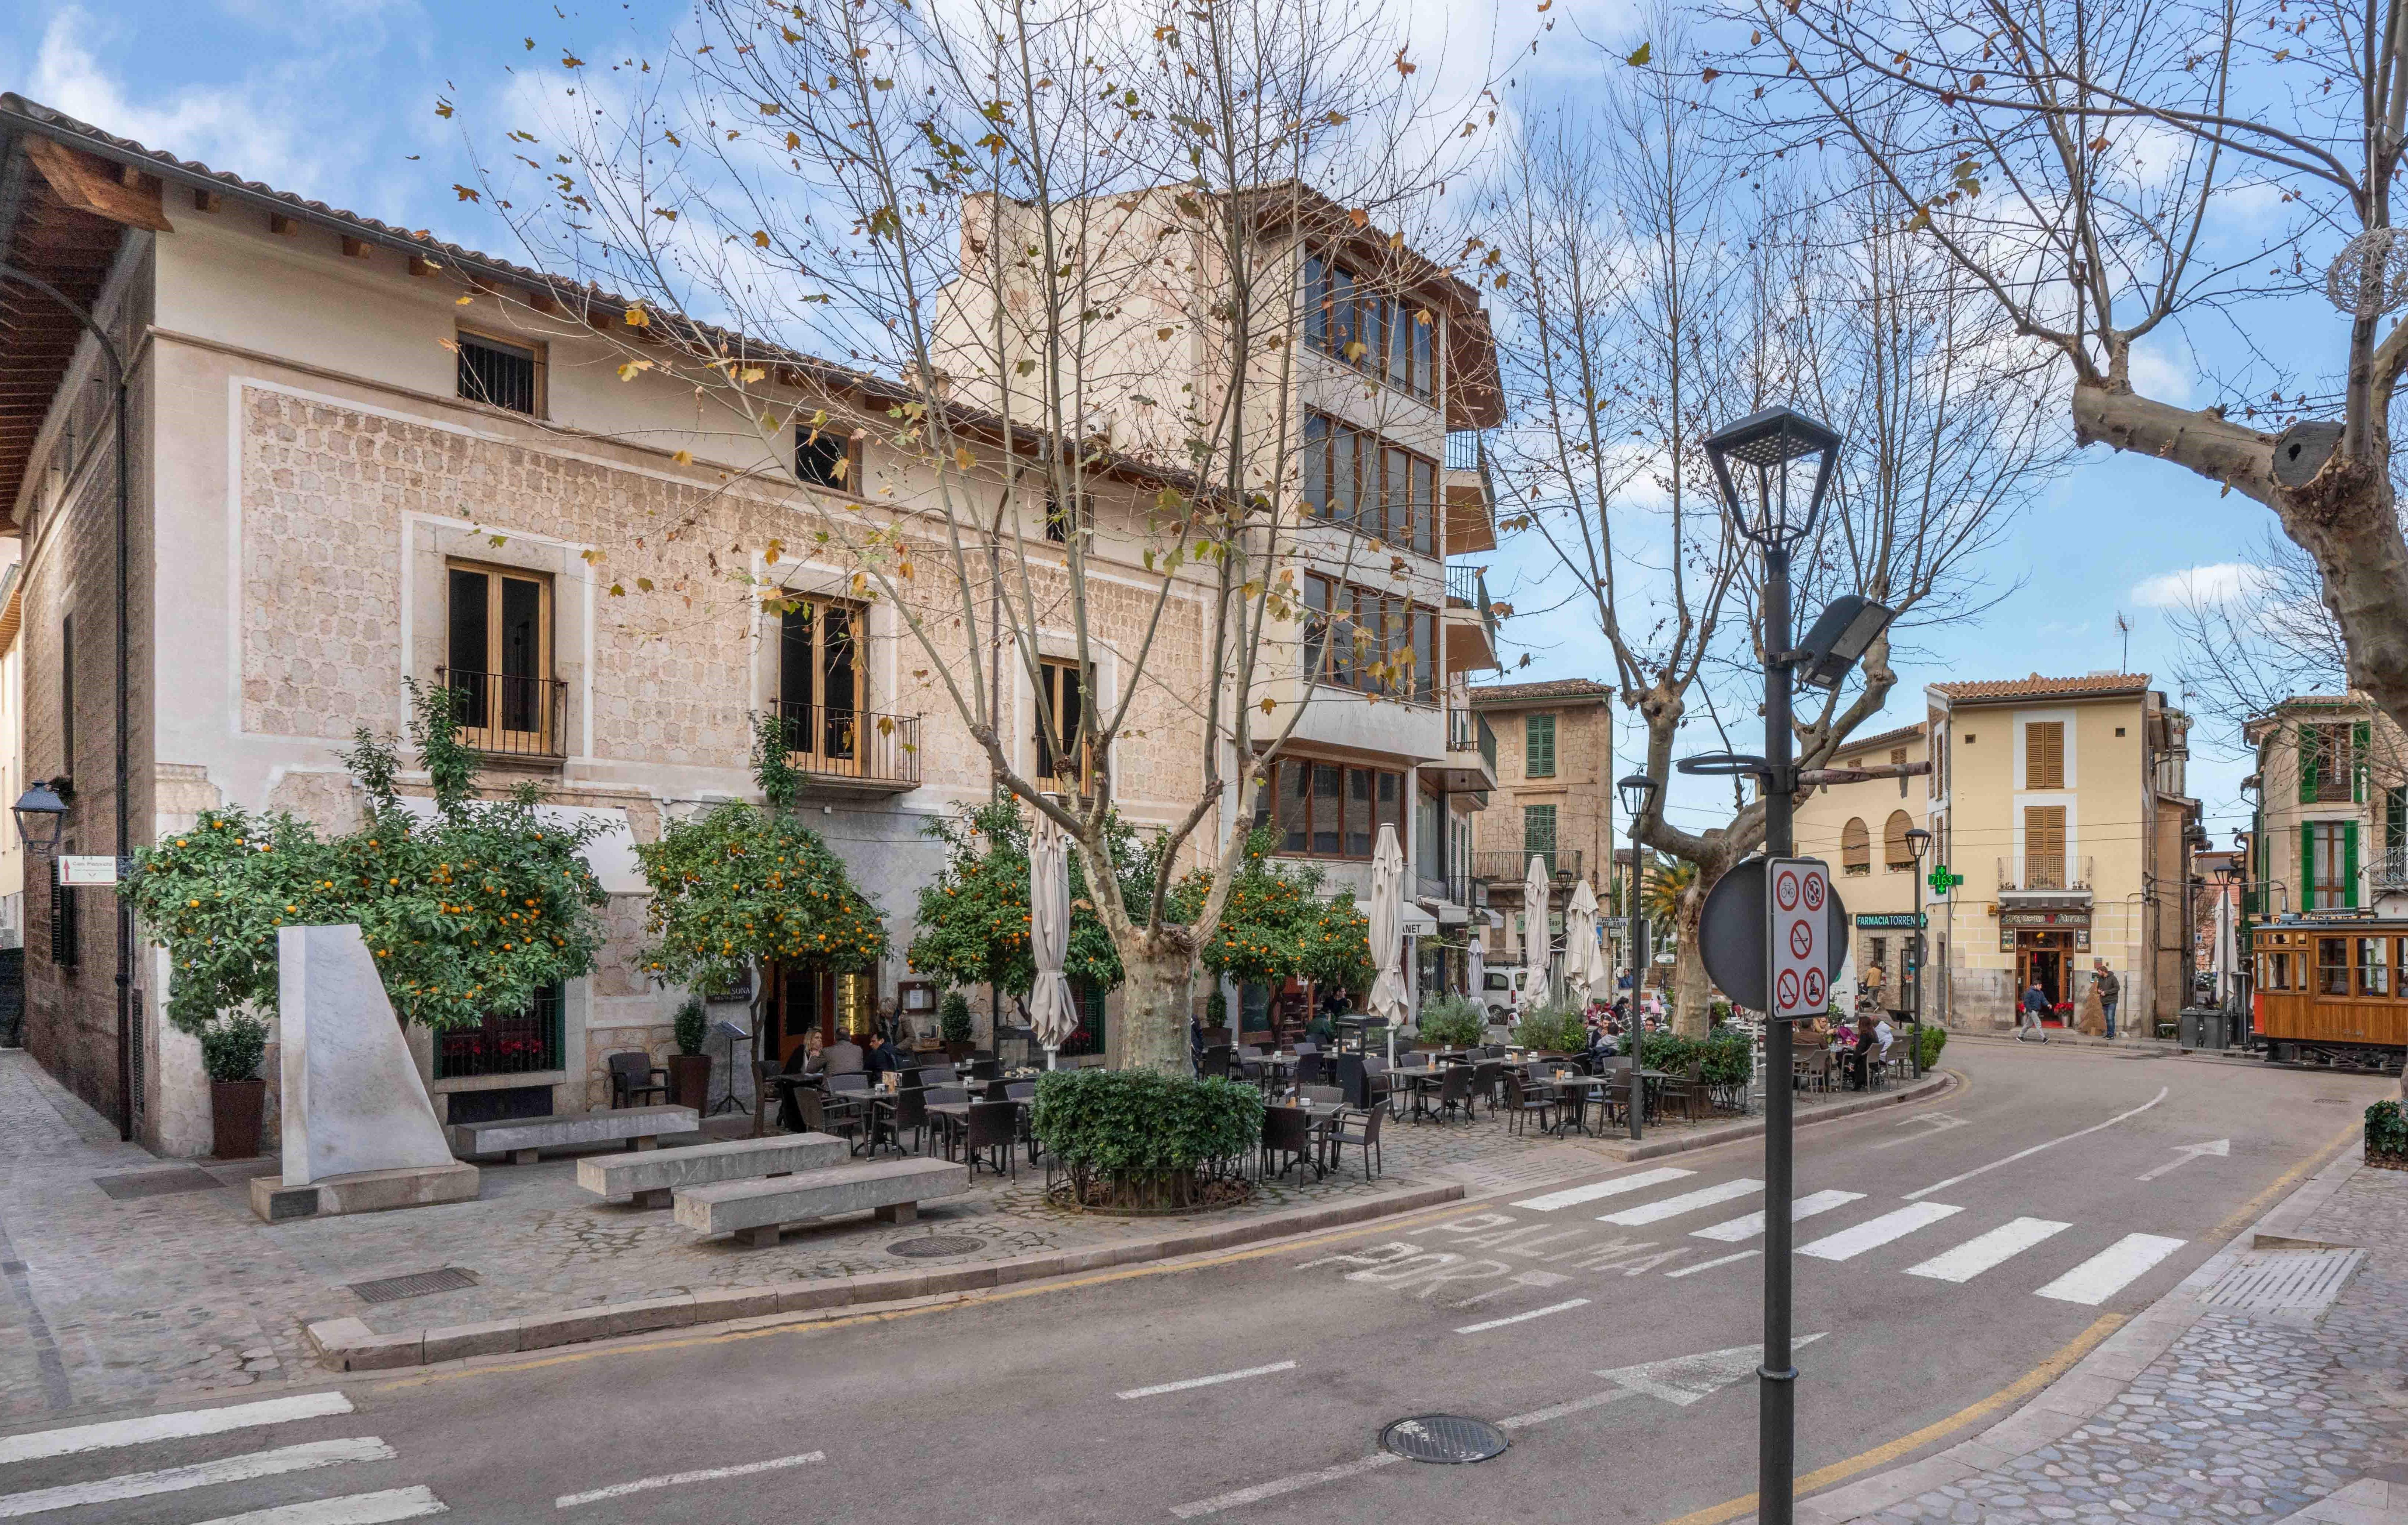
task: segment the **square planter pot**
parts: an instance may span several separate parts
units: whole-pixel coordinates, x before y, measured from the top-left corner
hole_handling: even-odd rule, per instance
[[[260,1154],[265,1081],[255,1078],[236,1081],[211,1081],[213,1155],[220,1159],[251,1158]]]
[[[671,1055],[666,1062],[670,1079],[670,1100],[674,1104],[692,1108],[699,1115],[708,1109],[710,1083],[713,1060],[711,1055]]]

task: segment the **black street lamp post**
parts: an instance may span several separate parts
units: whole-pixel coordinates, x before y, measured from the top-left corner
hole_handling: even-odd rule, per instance
[[[1793,672],[1803,654],[1793,651],[1790,574],[1791,550],[1811,533],[1832,478],[1842,439],[1832,429],[1792,409],[1781,406],[1750,415],[1715,432],[1704,442],[1729,517],[1762,556],[1765,753],[1762,777],[1765,804],[1765,852],[1772,859],[1793,855],[1794,762],[1791,701]],[[1796,1370],[1792,1362],[1791,1287],[1793,1168],[1792,1036],[1788,1025],[1767,1011],[1765,1026],[1767,1050],[1763,1360],[1759,1368],[1759,1475],[1757,1518],[1761,1525],[1792,1525],[1794,1506]],[[1812,485],[1796,501],[1789,488],[1795,468],[1812,465]],[[1743,495],[1733,476],[1734,465],[1752,475],[1753,493]]]
[[[1624,1054],[1629,1061],[1626,1094],[1629,1136],[1635,1142],[1641,1137],[1643,1105],[1641,1000],[1649,957],[1646,919],[1641,902],[1643,891],[1641,829],[1642,818],[1657,791],[1656,780],[1647,774],[1634,773],[1620,780],[1617,786],[1629,824],[1631,871],[1628,914],[1631,979],[1629,1004],[1624,1026]]]
[[[1917,1078],[1921,1078],[1921,1039],[1924,983],[1927,951],[1923,905],[1923,867],[1934,836],[1927,827],[1915,827],[1904,833],[1913,862],[1914,883],[1914,917],[1911,931],[1911,974],[1913,988],[1910,1016],[1912,1048],[1909,1054]]]

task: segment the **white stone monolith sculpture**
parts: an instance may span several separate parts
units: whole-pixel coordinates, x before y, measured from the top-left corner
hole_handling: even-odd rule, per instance
[[[477,1169],[454,1159],[358,926],[284,927],[279,933],[282,1176],[253,1181],[253,1208],[269,1220],[469,1200],[478,1194]]]

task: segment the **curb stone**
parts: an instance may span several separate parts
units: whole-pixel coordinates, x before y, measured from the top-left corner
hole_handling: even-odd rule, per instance
[[[1761,1115],[1750,1119],[1666,1139],[1642,1141],[1634,1147],[1626,1140],[1598,1139],[1592,1146],[1596,1152],[1615,1161],[1629,1162],[1713,1147],[1762,1135],[1766,1127]],[[1948,1092],[1963,1081],[1956,1071],[1941,1071],[1928,1073],[1925,1078],[1889,1092],[1870,1094],[1825,1106],[1797,1116],[1793,1127],[1801,1128],[1885,1108],[1927,1101]]]
[[[1215,1228],[1193,1228],[1128,1243],[1046,1252],[983,1263],[732,1288],[574,1308],[470,1324],[377,1334],[359,1317],[340,1317],[309,1323],[306,1333],[322,1366],[340,1372],[390,1370],[484,1356],[513,1354],[686,1327],[764,1327],[839,1309],[883,1310],[961,1296],[1003,1286],[1128,1264],[1173,1259],[1413,1212],[1465,1199],[1462,1183],[1409,1187],[1372,1198],[1297,1209]]]
[[[2292,1239],[2291,1230],[2309,1221],[2363,1165],[2355,1144],[2344,1144],[2338,1155],[2156,1302],[2120,1327],[2014,1413],[1972,1437],[1934,1454],[1796,1503],[1796,1525],[1851,1525],[1925,1493],[1956,1484],[2065,1437],[2120,1398],[2127,1387],[2178,1341],[2207,1312],[2206,1295],[2243,1255],[2265,1240]]]

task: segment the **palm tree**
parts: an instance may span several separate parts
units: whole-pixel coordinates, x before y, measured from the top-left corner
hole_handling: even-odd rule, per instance
[[[1651,936],[1659,947],[1668,945],[1681,899],[1697,881],[1698,866],[1683,859],[1657,862],[1649,872],[1641,898],[1641,904],[1651,923]]]

